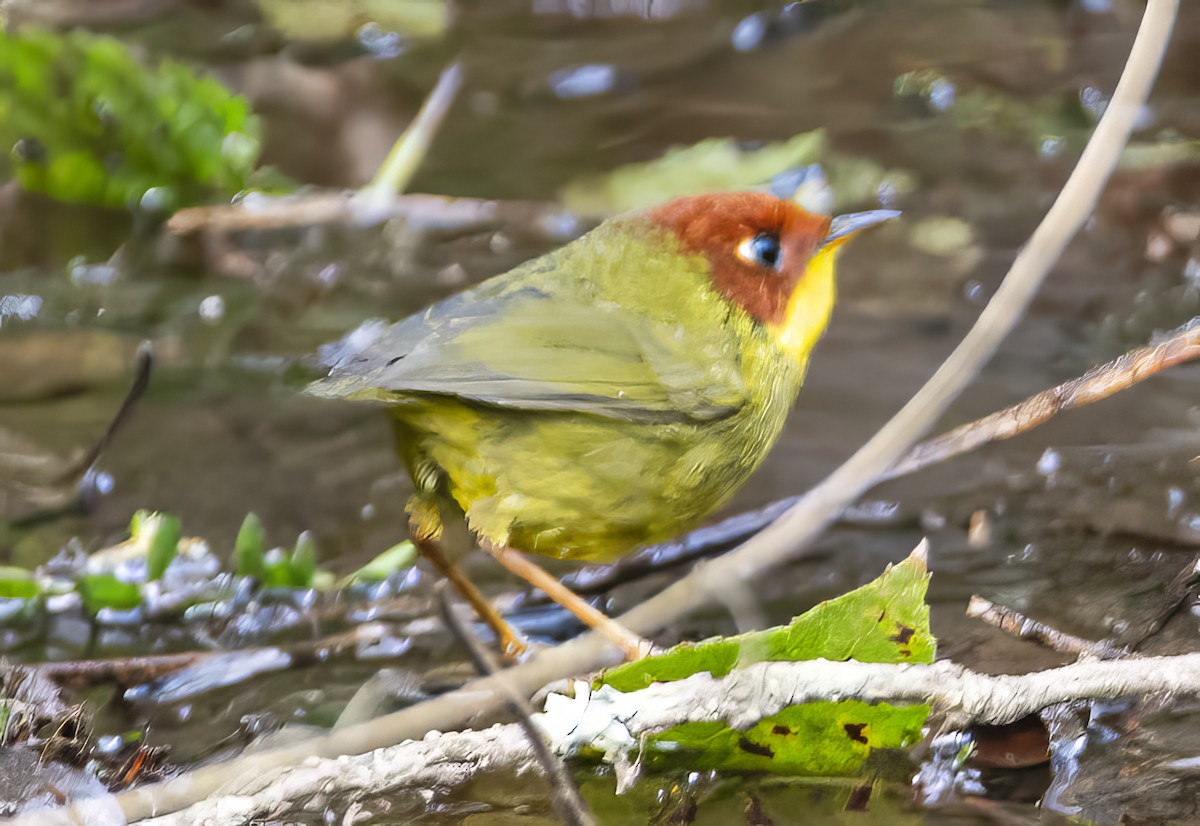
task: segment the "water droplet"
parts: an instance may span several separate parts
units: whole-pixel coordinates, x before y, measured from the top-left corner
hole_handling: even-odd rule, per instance
[[[0,295],[0,328],[8,320],[29,321],[36,317],[41,310],[43,303],[42,297],[36,295],[20,294]]]
[[[1189,258],[1184,267],[1183,272],[1184,278],[1193,286],[1200,287],[1200,259],[1194,258]]]
[[[390,59],[398,57],[406,51],[406,44],[400,33],[384,30],[377,23],[371,22],[362,26],[357,33],[357,38],[361,46],[374,57],[380,59]]]
[[[756,49],[762,42],[767,32],[768,22],[766,14],[762,12],[758,12],[742,19],[735,27],[731,37],[731,44],[736,51],[747,52]]]
[[[316,280],[328,289],[334,286],[340,279],[342,269],[340,265],[336,263],[330,263],[325,266],[317,273]]]
[[[1059,471],[1062,463],[1061,456],[1057,451],[1051,448],[1047,448],[1037,462],[1037,471],[1044,476],[1050,476]]]
[[[1039,147],[1039,156],[1046,161],[1057,157],[1061,155],[1066,146],[1066,141],[1064,137],[1055,135],[1042,137]]]
[[[1167,499],[1168,505],[1167,514],[1168,518],[1174,518],[1186,500],[1186,494],[1184,490],[1177,486],[1172,486],[1167,489]]]
[[[550,213],[538,218],[536,222],[538,229],[544,234],[553,239],[571,239],[581,232],[581,224],[579,218],[571,212],[565,210]]]
[[[112,492],[115,486],[115,480],[112,474],[106,471],[96,471],[91,476],[91,485],[96,492],[102,495],[106,495]]]
[[[615,66],[608,64],[589,64],[554,72],[549,79],[550,88],[559,98],[570,99],[599,95],[610,91],[615,87],[617,79],[617,71]]]
[[[939,111],[945,111],[954,105],[956,94],[956,88],[952,82],[942,77],[938,77],[931,82],[928,93],[928,99],[932,107]]]
[[[88,264],[83,258],[77,258],[70,263],[68,272],[71,282],[76,286],[106,286],[112,284],[117,278],[117,269],[109,264]]]
[[[966,283],[963,288],[964,297],[969,301],[973,303],[978,303],[982,301],[984,297],[984,290],[983,285],[979,281],[971,280]]]
[[[167,212],[171,210],[175,201],[175,193],[168,187],[158,186],[147,189],[143,194],[139,202],[139,207],[146,212],[155,213]]]
[[[1108,98],[1102,91],[1092,86],[1085,86],[1079,93],[1080,103],[1097,118],[1101,117],[1106,109],[1108,104]]]
[[[104,735],[97,738],[96,743],[98,749],[101,753],[110,754],[117,752],[123,746],[123,739],[118,735]]]
[[[876,192],[876,196],[881,206],[888,208],[894,207],[898,200],[898,192],[894,181],[890,178],[886,178],[879,183]]]
[[[512,247],[512,242],[507,235],[501,232],[494,232],[489,241],[489,248],[491,252],[499,254],[506,252]]]
[[[225,310],[225,302],[223,296],[214,294],[207,297],[201,301],[198,310],[199,315],[202,321],[211,325],[218,324],[224,316]]]

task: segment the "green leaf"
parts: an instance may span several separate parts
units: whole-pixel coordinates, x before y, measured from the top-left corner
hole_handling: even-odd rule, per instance
[[[596,686],[606,684],[625,692],[633,691],[657,682],[673,681],[704,671],[722,678],[736,668],[763,661],[796,661],[822,658],[836,661],[853,659],[864,662],[893,663],[903,662],[928,663],[934,659],[937,644],[929,628],[929,610],[924,601],[929,578],[923,557],[916,552],[899,565],[891,566],[876,580],[840,597],[821,603],[783,627],[674,647],[667,652],[620,666],[597,677]]]
[[[682,764],[698,769],[745,770],[815,776],[850,776],[855,774],[875,749],[906,747],[920,740],[922,727],[929,713],[929,706],[894,706],[884,703],[874,705],[858,701],[816,702],[790,707],[764,719],[747,731],[733,730],[718,722],[688,723],[651,736],[644,742],[643,761],[651,768]]]
[[[442,36],[450,20],[447,0],[255,0],[266,21],[290,39],[323,42],[354,39],[365,24],[374,23],[383,31],[395,33],[407,38],[430,38]]]
[[[635,692],[655,682],[678,680],[704,671],[721,678],[737,668],[764,661],[847,660],[881,663],[932,663],[937,645],[929,629],[929,607],[924,602],[929,580],[922,543],[902,564],[889,566],[878,579],[842,596],[818,605],[783,627],[676,647],[665,653],[621,666],[596,678],[595,686],[607,685],[624,692]],[[816,776],[850,776],[856,774],[875,749],[901,749],[917,741],[930,709],[926,706],[897,706],[849,700],[837,702],[814,702],[788,707],[742,732],[718,722],[685,724],[644,738],[642,758],[648,765],[757,771]]]
[[[263,580],[265,575],[265,564],[264,559],[265,537],[264,528],[258,516],[252,512],[247,514],[236,537],[234,553],[236,574]]]
[[[0,598],[9,599],[31,599],[41,595],[41,588],[34,575],[31,571],[16,566],[0,566]]]
[[[299,536],[290,561],[290,585],[297,588],[309,588],[313,587],[316,570],[316,543],[310,531],[304,531]]]
[[[171,561],[175,558],[182,535],[181,521],[178,517],[168,514],[155,513],[149,514],[139,511],[133,521],[135,528],[134,538],[140,547],[145,549],[147,564],[147,581],[154,581],[161,578]]]
[[[363,583],[376,583],[384,580],[393,573],[409,568],[415,563],[417,554],[415,547],[411,541],[406,540],[381,553],[363,566],[345,577],[339,584],[343,587]]]
[[[9,745],[8,729],[10,721],[13,719],[15,707],[19,705],[19,701],[5,698],[0,699],[0,747],[5,747]]]
[[[292,587],[292,561],[290,555],[282,548],[273,548],[265,553],[263,559],[263,572],[261,579],[263,586],[270,588],[276,587],[283,588]]]
[[[181,64],[168,60],[144,66],[118,40],[81,31],[60,33],[24,27],[18,32],[0,31],[0,147],[0,180],[13,176],[26,189],[66,201],[113,207],[144,206],[168,211],[190,203],[227,198],[243,189],[259,152],[258,124],[245,100]]]
[[[86,610],[94,615],[104,608],[119,610],[128,610],[142,605],[142,596],[140,588],[137,584],[124,582],[109,574],[88,574],[79,581],[79,591]]]

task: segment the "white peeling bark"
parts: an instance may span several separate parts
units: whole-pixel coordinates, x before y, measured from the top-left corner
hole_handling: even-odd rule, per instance
[[[759,663],[716,680],[707,673],[625,694],[607,687],[592,692],[584,681],[576,684],[576,696],[550,695],[546,712],[534,717],[556,750],[567,755],[584,746],[601,749],[618,762],[637,746],[642,736],[687,722],[722,721],[735,728],[747,728],[789,706],[811,701],[855,699],[870,702],[929,703],[955,727],[971,723],[1004,724],[1061,702],[1165,694],[1200,695],[1200,657],[1200,653],[1169,657],[1081,662],[1059,668],[1018,676],[986,676],[947,661],[925,666],[823,661]],[[286,818],[292,813],[320,811],[332,796],[346,801],[383,793],[418,792],[461,785],[477,773],[500,767],[520,773],[541,771],[521,727],[511,723],[479,731],[438,733],[359,756],[309,760],[300,766],[267,773],[226,788],[221,794],[176,813],[139,822],[152,826],[243,823],[256,818]]]

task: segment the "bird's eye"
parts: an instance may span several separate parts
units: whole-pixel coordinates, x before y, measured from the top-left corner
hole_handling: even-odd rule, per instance
[[[778,270],[781,264],[782,254],[779,237],[769,233],[760,233],[742,241],[737,248],[737,255],[748,263],[773,270]]]

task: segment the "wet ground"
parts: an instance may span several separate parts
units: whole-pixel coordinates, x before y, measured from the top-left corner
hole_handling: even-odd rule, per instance
[[[553,201],[570,181],[713,136],[771,142],[823,126],[833,151],[905,173],[906,193],[879,193],[906,216],[860,241],[844,257],[840,305],[782,441],[728,511],[741,511],[805,490],[850,454],[929,376],[966,330],[1060,186],[1124,63],[1141,7],[1125,0],[983,3],[883,0],[772,5],[749,2],[546,2],[464,4],[447,34],[404,42],[297,43],[267,31],[241,3],[122,5],[129,18],[88,18],[87,27],[208,65],[253,100],[267,127],[266,160],[301,182],[348,187],[364,184],[446,62],[463,57],[466,84],[412,190],[506,200]],[[233,237],[248,266],[234,273],[211,248],[165,241],[160,231],[121,214],[57,205],[7,188],[0,198],[0,453],[51,462],[94,441],[122,397],[138,340],[154,339],[162,358],[148,396],[102,462],[104,491],[88,512],[17,524],[54,498],[26,472],[0,466],[0,562],[36,566],[72,537],[90,550],[118,540],[138,507],[179,513],[186,531],[227,546],[248,509],[260,514],[273,542],[290,543],[301,530],[315,531],[323,558],[348,570],[403,537],[406,485],[378,411],[299,398],[313,351],[372,317],[397,318],[546,249],[575,226],[534,224],[519,211],[481,230],[424,233],[394,223],[372,228],[320,228]],[[763,585],[764,607],[776,622],[868,580],[929,535],[935,627],[943,655],[987,671],[1024,671],[1062,659],[962,617],[974,592],[1089,639],[1119,636],[1160,608],[1162,589],[1200,547],[1200,367],[1185,366],[1026,435],[873,492],[898,506],[878,524],[840,526],[819,542],[823,551]],[[1200,8],[1187,3],[1138,140],[1144,151],[1119,173],[1095,218],[1070,248],[1017,332],[945,419],[951,427],[1068,378],[1200,313],[1200,159],[1200,74]],[[1112,822],[1193,822],[1198,796],[1191,771],[1161,768],[1200,750],[1196,716],[1135,707],[1114,710],[1113,738],[1091,732],[1076,779],[1052,795],[1052,810]],[[152,737],[184,760],[240,745],[246,732],[292,720],[326,725],[377,663],[352,657],[148,707],[123,705],[103,711],[97,727],[119,730],[150,720]],[[549,817],[544,790],[491,777],[422,811],[394,811],[427,823],[535,822]],[[942,811],[895,813],[919,822],[1056,822],[1033,805],[1050,783],[1045,767],[986,776],[987,797]],[[706,791],[696,822],[726,822],[753,796],[775,823],[816,823],[804,809],[834,798],[818,784],[725,780]],[[455,683],[469,668],[442,632],[430,631],[385,658],[424,692]],[[11,650],[17,660],[138,650],[139,631],[96,641],[81,627]],[[617,823],[650,805],[656,786],[614,804],[608,778],[584,778],[585,793]],[[1186,610],[1147,645],[1153,652],[1193,650],[1197,621]],[[730,631],[728,618],[713,613],[670,630],[663,642]],[[617,589],[609,605],[617,610],[662,583],[665,573]],[[511,591],[512,582],[479,560],[472,571],[490,592]],[[422,617],[429,583],[418,582],[396,616]],[[991,536],[968,539],[968,522],[982,510]],[[268,619],[237,641],[274,640]],[[573,631],[556,615],[543,625],[553,635]],[[166,633],[147,632],[161,649],[180,645]],[[70,17],[72,3],[44,7]],[[871,197],[844,208],[878,206]]]

